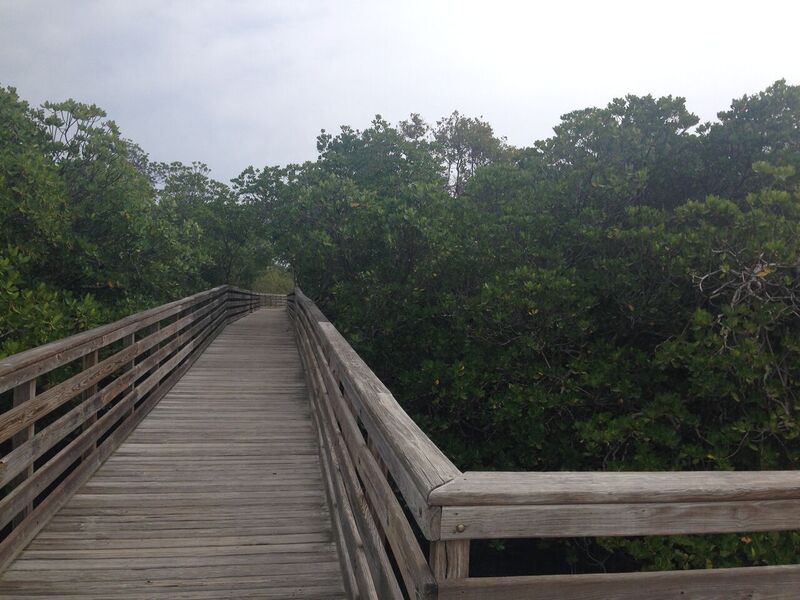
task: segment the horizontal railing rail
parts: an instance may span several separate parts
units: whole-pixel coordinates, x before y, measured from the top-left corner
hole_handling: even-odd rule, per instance
[[[280,305],[280,298],[227,286],[220,286],[0,360],[0,450],[0,482],[2,486],[0,497],[0,572],[4,569],[53,515],[90,476],[188,369],[225,325],[260,307]]]
[[[430,497],[430,503],[442,507],[441,539],[468,539],[491,538],[661,535],[792,530],[798,528],[800,511],[800,471],[775,471],[771,472],[708,472],[522,473],[468,472],[434,491]]]
[[[460,472],[411,420],[391,394],[317,307],[298,289],[288,300],[312,392],[332,506],[355,597],[398,598],[386,560],[391,557],[397,563],[408,596],[449,599],[620,598],[795,598],[800,587],[800,565],[637,573],[495,577],[469,577],[469,551],[471,539],[663,535],[792,530],[800,528],[800,471],[634,473],[630,472]],[[425,569],[423,547],[415,540],[405,509],[429,544]]]
[[[435,578],[392,486],[396,485],[420,529],[430,538],[439,528],[439,508],[429,506],[427,499],[431,491],[460,473],[400,407],[386,388],[312,302],[298,290],[289,300],[288,307],[297,329],[300,351],[309,383],[320,442],[322,461],[335,528],[338,535],[342,567],[349,590],[355,598],[403,599],[403,589],[410,598],[435,598]]]

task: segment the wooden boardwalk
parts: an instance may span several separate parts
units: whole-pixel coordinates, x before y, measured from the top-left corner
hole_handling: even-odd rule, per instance
[[[200,599],[205,598],[345,598],[339,560],[321,474],[317,443],[307,391],[291,325],[284,308],[257,311],[229,325],[113,455],[46,526],[0,578],[0,599],[43,598],[83,599],[120,598]]]

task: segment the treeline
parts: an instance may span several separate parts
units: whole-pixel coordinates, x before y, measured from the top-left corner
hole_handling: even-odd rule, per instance
[[[430,127],[416,116],[394,127],[379,117],[363,132],[349,128],[318,137],[319,160],[305,165],[246,171],[237,183],[241,194],[261,210],[281,257],[293,266],[299,285],[316,300],[419,423],[462,469],[605,470],[793,469],[800,467],[800,190],[800,88],[780,80],[761,93],[736,99],[713,123],[700,123],[679,97],[630,96],[564,115],[551,137],[528,148],[510,148],[487,123],[455,114]],[[793,562],[800,552],[800,535],[774,534],[540,542],[530,564],[559,569],[676,568]]]
[[[152,163],[140,147],[122,137],[116,124],[98,107],[69,100],[33,108],[19,98],[14,88],[0,89],[0,356],[8,355],[224,282],[248,287],[270,263],[273,254],[264,228],[254,216],[256,207],[240,202],[229,187],[211,179],[204,164]]]

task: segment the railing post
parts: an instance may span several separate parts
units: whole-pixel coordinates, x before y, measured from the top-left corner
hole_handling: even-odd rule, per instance
[[[430,546],[429,563],[433,573],[437,581],[449,579],[465,578],[469,576],[469,562],[470,540],[452,540],[450,541],[431,541]]]
[[[15,407],[25,402],[34,398],[36,394],[36,380],[35,378],[18,385],[13,390],[13,406]],[[36,425],[32,424],[12,437],[12,445],[15,449],[26,442],[34,436]],[[28,506],[15,517],[12,522],[12,527],[16,527],[33,508],[33,501]],[[20,474],[17,478],[17,483],[20,483],[33,475],[34,465],[32,459],[25,471]]]
[[[367,447],[374,458],[383,477],[387,478],[389,472],[380,454],[380,452],[376,446],[373,437],[369,436],[367,439]],[[386,535],[385,531],[382,527],[379,532],[379,535],[382,542],[386,543]],[[371,504],[370,508],[376,521],[380,521],[379,516]]]
[[[135,342],[135,332],[128,335],[123,338],[123,347],[127,347],[132,346]],[[123,396],[134,390],[136,381],[133,381],[130,386],[123,392]],[[126,371],[134,370],[135,366],[135,358],[127,364]],[[130,409],[126,415],[125,418],[132,416],[134,412],[135,403],[132,403]],[[156,325],[156,331],[160,330],[160,321]],[[162,346],[159,343],[154,350],[157,351]],[[158,368],[157,364],[154,371]]]
[[[92,366],[97,365],[99,357],[99,350],[95,350],[83,356],[82,363],[82,370],[84,371]],[[84,431],[91,427],[97,420],[97,414],[95,411],[91,416],[87,418],[83,425],[82,430]],[[98,388],[96,383],[85,390],[81,398],[85,400],[89,398],[97,392]],[[82,460],[85,460],[94,450],[97,444],[94,444],[82,454]]]

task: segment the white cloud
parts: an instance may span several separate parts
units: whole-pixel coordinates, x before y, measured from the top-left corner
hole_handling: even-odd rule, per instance
[[[301,1],[90,1],[0,0],[0,83],[17,86],[22,96],[35,103],[72,97],[102,105],[124,130],[157,160],[206,161],[221,180],[232,177],[247,165],[276,164],[315,158],[315,137],[321,127],[333,131],[342,123],[365,127],[376,112],[394,121],[418,111],[431,121],[455,109],[485,117],[514,144],[523,145],[548,135],[559,115],[574,109],[607,103],[612,97],[630,93],[686,95],[690,109],[709,120],[734,97],[760,90],[781,76],[800,84],[800,70],[793,36],[800,8],[792,2],[693,2],[560,2],[376,0]]]

